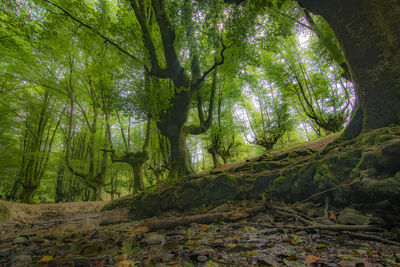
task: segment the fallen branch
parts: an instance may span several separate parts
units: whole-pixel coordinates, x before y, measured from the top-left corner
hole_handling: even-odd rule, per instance
[[[312,218],[303,214],[298,213],[294,211],[282,207],[276,206],[269,206],[268,204],[267,208],[268,207],[275,210],[276,212],[281,214],[283,215],[290,216],[294,217],[303,222],[309,224],[313,225],[320,224],[317,222]]]
[[[184,226],[189,225],[192,223],[207,224],[216,222],[227,221],[235,221],[247,218],[255,215],[264,210],[264,205],[258,205],[251,208],[246,208],[228,212],[216,213],[208,213],[190,216],[174,218],[160,219],[151,219],[133,227],[130,231],[135,231],[135,229],[145,229],[145,231],[152,231],[160,229],[166,229],[173,228],[179,226]]]
[[[273,225],[261,223],[246,222],[242,224],[244,224],[252,226],[257,226],[265,228],[280,229],[284,229],[305,230],[320,230],[341,231],[382,231],[382,229],[378,227],[371,225],[313,225],[307,226],[285,225]]]
[[[309,197],[299,202],[295,203],[291,206],[290,205],[289,209],[292,209],[296,207],[302,203],[309,201],[311,199],[324,194],[328,192],[333,191],[341,187],[351,186],[352,185],[360,182],[361,181],[357,180],[347,184],[341,184],[332,188],[322,191],[312,195]]]
[[[344,232],[345,234],[360,238],[368,240],[379,241],[379,242],[391,245],[400,246],[400,243],[377,236],[364,234],[360,233],[348,232]]]

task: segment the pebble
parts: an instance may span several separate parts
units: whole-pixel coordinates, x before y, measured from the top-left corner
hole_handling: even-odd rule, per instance
[[[152,245],[159,244],[162,246],[166,243],[165,237],[163,235],[153,232],[148,234],[144,237],[143,242],[148,245]]]
[[[32,263],[32,259],[31,255],[25,254],[21,254],[19,255],[18,255],[11,260],[11,266],[14,267],[22,267],[30,265]]]
[[[208,260],[207,256],[202,255],[198,255],[200,256],[197,256],[197,261],[202,262],[204,262]]]
[[[6,257],[14,253],[15,253],[16,249],[14,248],[6,248],[8,249],[4,249],[0,250],[0,257]]]
[[[16,238],[13,240],[14,245],[15,244],[20,244],[25,242],[26,240],[27,242],[27,238],[22,236],[20,236]]]

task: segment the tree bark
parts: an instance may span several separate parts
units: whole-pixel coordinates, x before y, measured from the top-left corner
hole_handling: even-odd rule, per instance
[[[400,4],[398,0],[354,0],[350,1],[340,0],[298,0],[299,4],[305,8],[325,18],[332,28],[342,47],[354,83],[358,105],[345,132],[348,137],[352,137],[360,132],[400,123]],[[358,122],[362,118],[362,123]]]

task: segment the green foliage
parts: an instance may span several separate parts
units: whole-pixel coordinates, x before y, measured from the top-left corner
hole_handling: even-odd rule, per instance
[[[255,156],[263,152],[255,143],[270,149],[274,146],[284,146],[317,135],[339,131],[347,121],[353,96],[351,84],[342,79],[343,70],[337,67],[345,61],[329,25],[319,17],[311,15],[312,22],[295,2],[290,0],[246,1],[241,5],[228,5],[221,1],[165,1],[165,13],[174,32],[172,43],[165,47],[167,40],[151,1],[135,1],[146,10],[145,27],[129,1],[59,1],[52,3],[44,1],[5,1],[0,11],[0,178],[0,192],[14,199],[21,199],[22,186],[30,185],[35,191],[32,196],[36,202],[90,200],[99,186],[116,196],[134,191],[132,169],[124,164],[115,162],[115,155],[128,155],[142,150],[146,137],[146,121],[150,116],[153,120],[148,149],[149,160],[144,164],[145,186],[161,184],[173,165],[171,144],[165,134],[177,125],[177,119],[184,118],[181,128],[200,125],[202,132],[188,138],[186,144],[192,167],[196,170],[207,169],[217,165]],[[152,56],[156,58],[161,69],[167,68],[173,51],[181,68],[158,75],[153,67]],[[224,63],[217,67],[214,106],[211,111],[214,70],[206,75],[214,64],[223,59]],[[184,86],[178,86],[176,77],[181,75],[192,81]],[[212,111],[212,125],[205,127],[204,122]],[[148,36],[154,47],[153,52],[143,28],[149,31]],[[203,76],[203,80],[195,90],[196,79]],[[299,27],[307,23],[312,32]],[[27,172],[35,164],[40,167]],[[38,174],[27,178],[28,172]],[[70,165],[65,159],[69,153]],[[69,119],[72,103],[74,108]],[[103,198],[109,198],[103,191]]]

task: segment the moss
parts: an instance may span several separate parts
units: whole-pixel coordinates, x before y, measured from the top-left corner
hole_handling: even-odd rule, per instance
[[[266,176],[265,175],[257,177],[253,184],[253,190],[255,194],[260,194],[264,192],[268,191],[272,184],[272,182],[278,177],[275,175],[268,175]]]
[[[202,191],[200,186],[199,185],[192,182],[187,182],[185,183],[184,183],[179,191],[178,195],[176,198],[176,202],[177,208],[181,210],[184,209],[201,206],[202,202]]]
[[[400,132],[400,126],[398,125],[393,125],[391,126],[372,130],[360,136],[361,142],[361,144],[368,145],[378,145],[398,137],[393,133],[397,133]]]
[[[10,219],[11,215],[11,214],[10,210],[5,206],[6,205],[0,204],[0,223],[6,222],[6,221]]]
[[[263,162],[254,163],[253,165],[253,169],[255,173],[261,172],[267,170],[272,170],[281,168],[285,166],[285,164],[281,162],[277,161],[261,161]]]
[[[234,199],[236,195],[239,191],[239,186],[237,182],[235,177],[226,174],[222,174],[217,177],[212,181],[210,183],[206,190],[205,194],[208,196],[206,198],[209,203],[207,203],[212,205],[221,203],[225,201],[232,200]]]
[[[292,185],[292,180],[290,177],[286,176],[280,176],[274,180],[271,188],[272,192],[280,194],[285,194],[290,192],[290,189]]]
[[[253,162],[248,162],[244,164],[239,166],[234,169],[234,172],[238,172],[247,171],[253,169],[253,165],[256,163]]]

